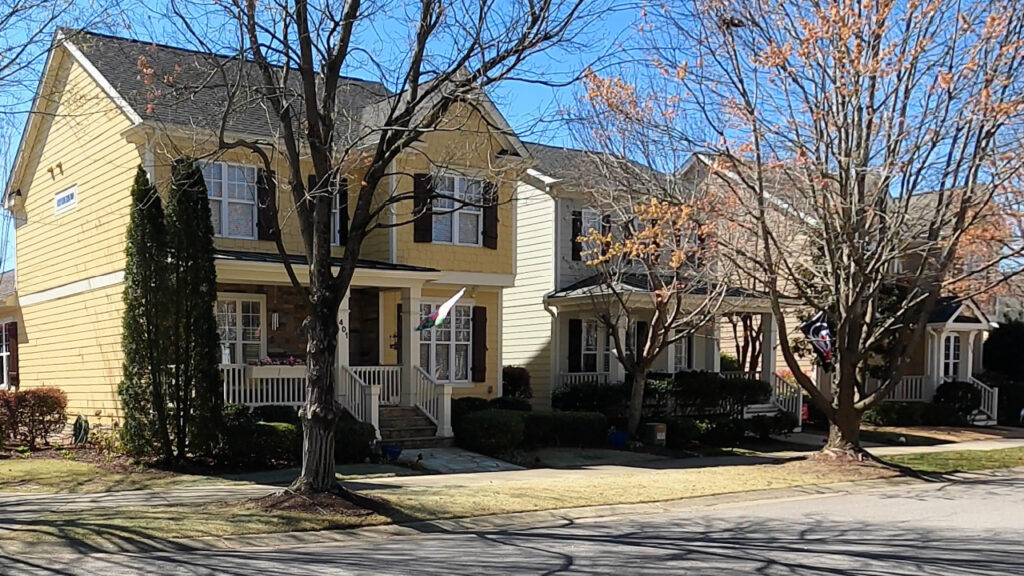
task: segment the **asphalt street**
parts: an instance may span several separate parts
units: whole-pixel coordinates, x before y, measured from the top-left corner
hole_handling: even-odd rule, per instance
[[[784,500],[751,502],[685,509],[666,513],[570,521],[553,526],[454,533],[430,532],[384,539],[245,550],[130,553],[64,553],[0,558],[0,575],[116,575],[139,574],[183,575],[418,574],[726,574],[871,576],[894,575],[1024,575],[1024,476],[1006,476],[961,482],[892,486],[866,493],[805,496]]]

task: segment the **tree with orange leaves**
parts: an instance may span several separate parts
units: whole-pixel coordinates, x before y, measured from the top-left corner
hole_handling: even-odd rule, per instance
[[[861,457],[859,431],[862,412],[881,402],[910,370],[910,354],[924,339],[929,319],[940,298],[961,289],[961,298],[992,289],[1021,272],[1020,185],[1024,87],[1024,3],[1012,0],[978,3],[827,0],[760,2],[748,0],[667,0],[646,11],[638,42],[652,61],[637,81],[596,77],[587,96],[596,106],[657,137],[661,146],[706,152],[710,187],[731,201],[730,219],[742,234],[719,239],[717,251],[768,293],[782,333],[788,333],[783,307],[789,300],[825,314],[832,328],[834,360],[829,386],[820,386],[800,367],[792,343],[783,338],[779,347],[798,384],[831,422],[827,451],[836,456]],[[869,367],[881,360],[887,368],[875,391],[865,388]],[[894,343],[878,358],[880,343]],[[901,296],[892,301],[894,286]]]

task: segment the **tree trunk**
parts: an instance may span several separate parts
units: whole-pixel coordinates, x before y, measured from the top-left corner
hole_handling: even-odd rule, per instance
[[[638,370],[629,375],[632,379],[631,394],[629,406],[627,430],[631,438],[636,438],[642,416],[643,408],[643,402],[646,378],[646,373]]]
[[[337,343],[338,327],[335,319],[337,307],[331,298],[324,298],[315,304],[312,313],[306,321],[308,339],[307,350],[307,401],[300,413],[303,423],[303,461],[300,475],[290,487],[294,491],[307,493],[335,491],[339,486],[335,474],[335,441],[334,434],[338,413],[335,398],[335,389],[333,367]]]
[[[861,420],[861,412],[854,407],[854,397],[852,391],[852,383],[840,383],[840,387],[836,406],[835,417],[829,421],[829,437],[823,451],[834,457],[859,458],[862,451],[860,445],[859,436]],[[842,388],[844,384],[848,389]]]

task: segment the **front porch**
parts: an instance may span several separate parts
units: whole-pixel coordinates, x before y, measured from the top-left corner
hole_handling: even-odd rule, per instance
[[[334,373],[336,400],[355,418],[372,424],[385,442],[391,436],[410,441],[422,441],[426,438],[409,438],[404,434],[389,434],[389,414],[403,426],[412,416],[425,419],[416,429],[423,430],[429,421],[431,437],[451,438],[450,404],[453,386],[459,385],[459,377],[469,378],[471,338],[455,337],[462,332],[449,326],[421,333],[414,331],[423,314],[429,314],[434,299],[423,297],[423,284],[436,278],[437,273],[403,268],[390,270],[357,270],[353,284],[338,313],[339,334]],[[218,327],[221,335],[224,402],[252,406],[273,405],[302,406],[306,399],[305,337],[300,332],[305,314],[300,293],[271,274],[282,268],[279,262],[261,270],[264,280],[257,283],[237,273],[236,267],[218,262]],[[461,310],[448,322],[462,322],[469,311]],[[456,350],[430,345],[435,341],[447,343],[459,339],[450,346]]]
[[[890,392],[885,400],[907,402],[931,402],[938,388],[945,382],[956,381],[970,383],[980,392],[981,405],[973,421],[979,425],[995,425],[998,412],[998,388],[988,385],[978,377],[982,371],[983,344],[990,328],[989,321],[983,313],[972,301],[960,302],[946,301],[939,304],[930,319],[923,343],[910,353],[910,375],[905,376]],[[877,390],[880,383],[875,379],[868,379],[865,391],[869,394]]]

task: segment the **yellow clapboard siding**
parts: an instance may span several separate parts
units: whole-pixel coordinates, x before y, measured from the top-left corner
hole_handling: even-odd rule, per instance
[[[19,350],[21,382],[23,388],[42,386],[59,386],[69,395],[69,415],[84,414],[93,418],[98,410],[105,422],[119,417],[117,386],[121,379],[123,355],[121,347],[122,284],[33,305],[22,307],[25,328]]]

